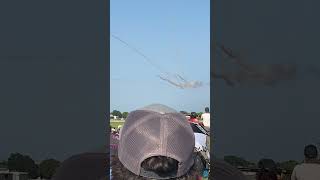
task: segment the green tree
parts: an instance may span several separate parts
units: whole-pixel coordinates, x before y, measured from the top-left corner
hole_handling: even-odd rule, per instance
[[[117,110],[113,110],[111,114],[114,116],[116,116],[120,118],[122,118],[122,113],[121,112]]]
[[[38,171],[38,167],[32,159],[31,157],[17,153],[12,153],[9,157],[7,162],[8,168],[11,171],[15,171],[26,172],[28,173],[30,178],[37,178],[39,175]]]
[[[122,114],[122,118],[126,118],[125,119],[127,118],[129,113],[127,112],[123,112]]]
[[[39,166],[40,172],[40,177],[43,178],[47,179],[51,179],[54,174],[55,174],[56,170],[60,165],[60,162],[54,159],[49,159],[42,161]]]
[[[240,166],[245,167],[247,167],[253,164],[240,157],[234,156],[226,156],[225,155],[224,160],[227,162],[232,165],[236,167]]]

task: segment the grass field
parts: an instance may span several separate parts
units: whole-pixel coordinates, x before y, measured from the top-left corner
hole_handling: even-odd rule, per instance
[[[112,121],[114,120],[110,121],[110,123],[111,127],[116,128],[120,125],[123,126],[124,122],[125,121],[118,120]]]

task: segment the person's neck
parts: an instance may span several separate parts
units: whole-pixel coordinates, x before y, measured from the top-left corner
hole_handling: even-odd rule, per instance
[[[314,164],[317,163],[315,164],[320,164],[320,163],[319,159],[313,158],[315,159],[307,159],[307,157],[304,161],[305,163],[309,163],[312,164],[310,163]]]

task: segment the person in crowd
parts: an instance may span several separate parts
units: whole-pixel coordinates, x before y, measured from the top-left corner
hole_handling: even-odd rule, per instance
[[[201,118],[203,122],[204,127],[209,131],[210,131],[210,112],[208,107],[205,108],[205,114],[204,112],[201,116]]]
[[[278,173],[276,163],[271,159],[261,159],[258,163],[259,170],[256,175],[256,180],[278,180]]]
[[[304,155],[305,159],[303,163],[296,166],[293,171],[291,176],[291,180],[320,180],[320,164],[318,158],[318,154],[317,147],[314,145],[310,144],[310,145],[305,146],[304,151]]]
[[[102,180],[109,179],[108,176],[107,172],[110,171],[106,169],[107,165],[108,167],[109,157],[107,153],[82,153],[80,154],[74,155],[71,157],[62,162],[62,163],[55,173],[51,180]]]
[[[233,166],[222,160],[218,159],[217,160],[214,156],[212,159],[212,166],[213,166],[210,171],[210,174],[209,179],[212,180],[248,180],[242,172]]]
[[[195,123],[199,123],[199,121],[198,121],[196,112],[191,112],[191,113],[190,117],[189,122]]]
[[[112,174],[113,178],[118,180],[140,180],[163,179],[192,180],[197,180],[201,178],[205,170],[203,161],[197,160],[200,157],[194,151],[195,143],[193,130],[184,116],[173,109],[163,105],[155,104],[130,112],[123,126],[118,147],[118,152],[117,156],[113,156],[111,160]]]
[[[203,124],[201,125],[203,125],[205,130],[207,130],[207,133],[208,131],[210,135],[210,114],[209,107],[205,107],[205,113],[202,114],[201,117]],[[207,136],[206,139],[206,145],[208,148],[209,153],[210,152],[210,148],[211,150],[210,145],[211,147],[210,142],[210,136]]]
[[[185,117],[171,108],[162,105],[154,105],[131,112],[121,130],[120,139],[117,145],[119,151],[114,155],[111,156],[107,147],[108,152],[94,152],[75,155],[65,160],[57,170],[52,180],[102,180],[110,178],[116,180],[140,180],[163,179],[192,180],[203,180],[207,179],[214,180],[246,180],[245,176],[238,170],[227,163],[213,158],[211,164],[215,168],[206,169],[201,156],[194,152],[194,135],[191,127]]]

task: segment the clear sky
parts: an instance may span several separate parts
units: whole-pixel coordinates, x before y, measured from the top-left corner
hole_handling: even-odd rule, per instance
[[[136,47],[151,59],[156,64],[170,73],[177,73],[182,75],[189,80],[195,80],[209,83],[210,79],[210,0],[163,0],[159,1],[141,0],[132,1],[130,0],[111,0],[110,25],[110,29],[111,33],[121,38],[131,45]],[[172,107],[178,110],[195,111],[203,111],[205,106],[210,106],[210,86],[206,85],[202,87],[193,89],[179,89],[166,82],[159,79],[160,72],[147,62],[138,54],[130,49],[118,40],[111,38],[110,61],[111,74],[110,75],[110,100],[111,110],[130,111],[143,106],[153,103],[161,103]]]

